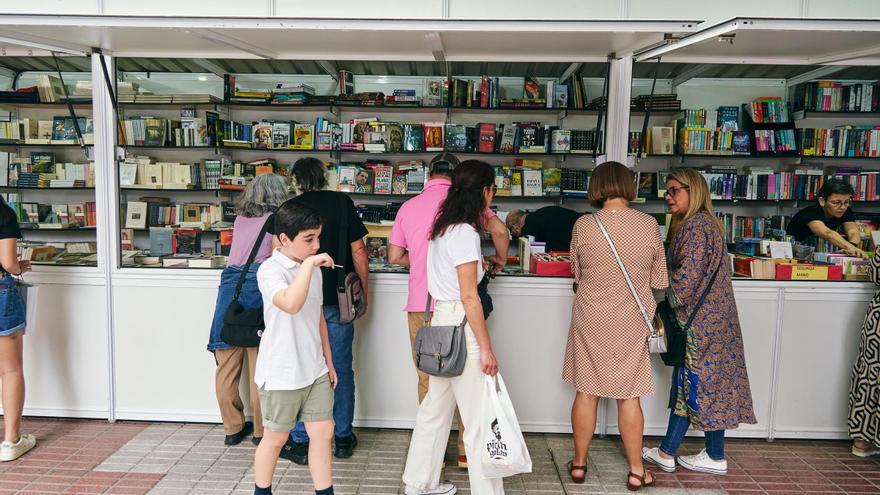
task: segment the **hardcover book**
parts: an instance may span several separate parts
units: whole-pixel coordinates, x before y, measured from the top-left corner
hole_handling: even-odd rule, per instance
[[[271,149],[273,145],[273,129],[274,125],[270,123],[261,122],[263,123],[258,123],[253,126],[253,148],[258,149]]]
[[[478,151],[481,153],[493,153],[495,149],[496,125],[493,123],[480,123],[478,127],[479,131],[479,144]]]
[[[384,265],[388,263],[388,258],[387,254],[388,246],[388,237],[368,237],[365,239],[368,255],[369,265]]]

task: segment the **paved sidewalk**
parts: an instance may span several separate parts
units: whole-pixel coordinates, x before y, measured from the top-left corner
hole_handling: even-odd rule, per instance
[[[38,447],[19,461],[0,463],[0,494],[74,493],[161,494],[252,494],[254,447],[248,439],[236,447],[224,448],[222,427],[216,425],[157,423],[110,423],[98,421],[27,419],[24,428],[38,437]],[[722,493],[754,495],[796,493],[880,493],[880,460],[861,460],[850,455],[848,442],[781,441],[733,440],[728,440],[729,475],[713,476],[679,470],[673,474],[657,473],[658,487],[641,491],[647,494],[707,494]],[[626,493],[625,480],[627,469],[618,437],[596,438],[591,448],[586,484],[572,485],[564,470],[573,452],[569,435],[530,435],[526,437],[533,460],[533,473],[504,480],[507,495],[591,494]],[[360,445],[351,459],[333,461],[336,494],[401,494],[400,480],[409,442],[410,431],[357,429]],[[313,494],[307,468],[280,459],[272,491],[279,494]],[[466,470],[448,467],[442,477],[458,485],[460,494],[469,494]],[[700,450],[700,439],[687,439],[682,451],[688,453]],[[448,451],[448,460],[454,465],[454,451]],[[646,439],[646,445],[654,445],[657,439]]]

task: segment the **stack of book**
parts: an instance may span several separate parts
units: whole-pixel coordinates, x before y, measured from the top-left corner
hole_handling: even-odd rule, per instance
[[[678,99],[676,94],[657,94],[653,95],[639,95],[631,99],[631,110],[644,111],[649,109],[653,111],[676,111],[681,109],[681,100]]]
[[[304,83],[281,83],[271,91],[272,97],[271,103],[275,104],[296,105],[309,104],[315,93],[315,89],[311,86]]]

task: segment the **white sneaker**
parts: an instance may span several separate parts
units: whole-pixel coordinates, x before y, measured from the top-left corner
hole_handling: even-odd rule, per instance
[[[717,461],[710,458],[704,448],[699,454],[688,456],[678,456],[678,463],[683,467],[692,471],[700,472],[717,475],[727,475],[727,464],[726,460]]]
[[[642,455],[643,459],[657,466],[662,470],[669,473],[675,472],[676,468],[675,459],[666,459],[660,456],[659,448],[650,448],[642,447]]]
[[[11,461],[19,458],[33,448],[36,444],[36,440],[33,435],[22,433],[19,438],[18,442],[14,443],[7,441],[0,443],[0,461]]]
[[[404,493],[406,495],[454,495],[457,491],[456,486],[452,484],[441,484],[434,488],[424,490],[408,485],[405,486]]]

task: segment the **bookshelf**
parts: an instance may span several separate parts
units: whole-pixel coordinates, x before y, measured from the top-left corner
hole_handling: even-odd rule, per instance
[[[75,143],[76,136],[67,101],[62,101],[60,81],[56,76],[43,74],[30,79],[40,91],[29,94],[1,92],[0,109],[7,117],[3,131],[5,139],[0,142],[0,193],[18,215],[22,234],[22,256],[37,264],[63,266],[97,266],[97,216],[95,186],[96,169],[90,158],[93,145],[93,126],[91,97],[83,97],[82,77],[65,80],[69,92],[77,98],[71,103],[86,144],[84,148]],[[8,134],[10,125],[17,127],[15,136]],[[28,87],[31,83],[25,81],[22,87]]]
[[[405,105],[358,105],[351,102],[323,101],[319,103],[275,104],[262,101],[231,101],[237,94],[229,94],[220,101],[205,102],[206,96],[187,99],[185,95],[173,95],[180,102],[120,102],[120,119],[133,121],[139,117],[174,120],[211,118],[221,130],[217,138],[201,143],[169,146],[167,136],[163,143],[119,142],[127,156],[150,156],[153,162],[176,162],[194,164],[214,159],[234,164],[264,159],[274,160],[274,166],[284,174],[292,162],[304,156],[312,156],[334,166],[386,162],[394,166],[418,160],[426,163],[444,148],[464,159],[482,159],[497,167],[517,167],[516,160],[538,160],[543,168],[589,170],[593,161],[592,150],[585,153],[560,152],[548,144],[542,152],[502,152],[496,144],[492,152],[481,152],[471,135],[473,149],[451,149],[445,135],[452,125],[477,128],[482,124],[495,126],[494,139],[502,139],[501,125],[512,126],[512,122],[532,122],[550,137],[551,128],[594,131],[600,111],[586,107],[600,93],[603,79],[583,77],[583,89],[578,97],[581,108],[565,106],[518,108],[481,106],[425,105],[418,101]],[[340,146],[336,149],[294,149],[271,147],[261,148],[224,145],[229,131],[265,121],[319,124],[320,120],[351,124],[354,119],[379,122],[391,126],[418,126],[424,134],[428,125],[439,125],[443,135],[439,149],[389,149],[390,144],[378,151]],[[238,191],[173,190],[140,187],[136,185],[119,187],[120,207],[120,226],[126,226],[127,204],[147,196],[162,197],[177,205],[201,201],[229,203]],[[316,95],[339,95],[332,77],[318,74],[253,74],[235,76],[235,86],[265,91],[279,84],[312,86]],[[414,96],[420,101],[430,80],[446,80],[448,76],[357,76],[357,91],[375,94],[380,91],[389,96]],[[496,197],[500,209],[524,208],[529,209],[574,200],[561,194]],[[349,192],[364,213],[399,204],[415,195]],[[167,91],[174,74],[166,85],[162,73],[151,73],[148,79],[122,73],[123,92],[135,89],[132,83],[140,84],[140,90]],[[523,96],[526,74],[506,74],[497,78],[496,87],[497,95]],[[228,78],[212,79],[202,86],[188,80],[185,89],[193,94],[222,95],[223,85],[229,86]],[[138,251],[149,247],[149,228],[143,227],[122,234],[128,244],[129,236]],[[201,238],[202,247],[221,253],[216,247],[216,237],[206,235]],[[481,77],[452,75],[449,80],[476,81]],[[126,133],[131,140],[135,126],[127,124]],[[312,140],[316,138],[317,125],[312,128]],[[290,136],[284,142],[292,142],[293,130],[291,125]],[[594,64],[596,70],[604,70],[603,64]],[[593,144],[605,145],[593,136]],[[553,77],[542,77],[541,81],[553,81]],[[438,74],[446,68],[437,64]],[[218,229],[203,229],[205,234]],[[543,64],[533,64],[539,70]],[[273,133],[272,146],[277,135]]]
[[[648,129],[669,125],[672,120],[688,118],[685,110],[699,110],[720,115],[724,107],[739,107],[737,129],[746,133],[749,139],[749,152],[738,154],[683,152],[678,145],[669,154],[652,153],[651,142],[646,143],[646,152],[640,157],[634,156],[637,145],[630,145],[630,157],[636,173],[657,175],[675,167],[700,168],[712,188],[715,183],[718,188],[713,198],[716,214],[724,220],[728,229],[727,238],[734,253],[742,236],[769,235],[771,228],[781,229],[798,210],[815,203],[813,199],[796,192],[798,173],[814,173],[820,177],[839,176],[849,179],[856,189],[853,205],[857,218],[876,222],[880,217],[880,202],[871,198],[880,198],[873,190],[873,175],[880,172],[880,156],[821,156],[818,150],[805,150],[806,142],[827,143],[821,138],[810,141],[804,138],[821,131],[847,128],[879,133],[880,114],[874,108],[869,111],[822,111],[805,109],[798,99],[803,94],[798,85],[786,86],[785,81],[767,81],[747,77],[743,80],[711,78],[695,79],[676,85],[674,80],[658,81],[661,94],[675,94],[682,104],[682,115],[652,115],[648,123]],[[765,179],[771,173],[775,181],[755,187],[775,191],[776,198],[745,195],[740,198],[736,188],[743,181],[760,178]],[[781,133],[787,133],[784,142],[788,149],[777,151],[758,151],[755,138],[762,133],[779,139]],[[753,102],[773,102],[777,104],[775,118],[768,122],[755,115]],[[655,195],[634,206],[653,213],[662,213],[665,209],[664,201]],[[871,139],[860,136],[860,140],[850,140],[850,153],[867,153]],[[630,124],[631,134],[641,134],[645,116],[632,112]],[[633,94],[637,97],[648,92],[651,81],[633,80]],[[841,154],[837,147],[842,140],[829,138],[827,142],[833,149],[827,153]],[[677,145],[681,120],[672,123]],[[843,80],[843,87],[860,82]],[[751,69],[739,70],[748,76]],[[681,69],[686,72],[692,68],[686,65]],[[865,189],[860,200],[860,187]]]

